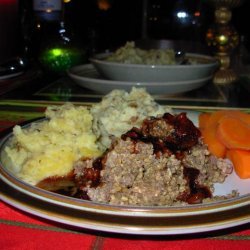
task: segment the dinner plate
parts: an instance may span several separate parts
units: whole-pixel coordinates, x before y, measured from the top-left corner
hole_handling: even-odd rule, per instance
[[[16,77],[24,73],[22,70],[21,72],[11,73],[12,74],[1,75],[0,78],[0,82],[2,80],[6,80],[7,79]]]
[[[108,93],[114,89],[123,89],[129,92],[133,86],[146,88],[147,92],[151,94],[175,94],[190,91],[198,88],[202,86],[212,79],[213,74],[206,76],[208,77],[191,80],[177,81],[155,82],[146,82],[138,81],[134,82],[120,81],[111,80],[103,78],[97,71],[92,64],[86,64],[82,65],[79,65],[72,68],[67,72],[70,78],[72,78],[77,84],[81,86],[104,94]]]
[[[225,195],[231,193],[232,190],[238,190],[239,197],[203,204],[175,206],[144,207],[134,206],[117,206],[88,201],[65,196],[44,190],[28,184],[21,180],[10,171],[10,164],[4,152],[5,147],[9,144],[13,134],[9,133],[1,140],[0,147],[0,154],[1,158],[0,165],[0,177],[5,184],[1,183],[2,186],[0,195],[1,199],[16,207],[41,217],[79,227],[105,231],[110,232],[117,232],[131,234],[177,234],[209,231],[244,224],[250,222],[250,188],[250,179],[242,180],[233,172],[226,180],[223,184],[216,184],[214,195]],[[186,115],[197,125],[198,113],[189,111]],[[24,126],[31,126],[31,122]]]

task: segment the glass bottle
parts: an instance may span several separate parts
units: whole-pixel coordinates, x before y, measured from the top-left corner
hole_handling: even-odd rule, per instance
[[[33,0],[33,10],[35,14],[36,18],[36,38],[34,39],[37,43],[37,58],[42,67],[47,70],[56,73],[60,74],[64,74],[68,69],[75,65],[87,62],[86,56],[85,49],[76,36],[71,30],[69,24],[66,24],[64,18],[66,7],[66,3],[60,0],[52,0],[48,1],[40,0]]]
[[[35,17],[33,11],[33,5],[32,1],[28,0],[20,0],[19,3],[19,9],[20,29],[20,34],[19,49],[19,53],[24,57],[30,61],[32,61],[35,57],[35,52],[38,46],[37,42],[34,39],[36,33],[36,24]]]

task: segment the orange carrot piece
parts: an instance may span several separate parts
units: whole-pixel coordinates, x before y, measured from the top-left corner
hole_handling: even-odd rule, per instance
[[[212,113],[211,114],[209,119],[208,122],[207,126],[217,126],[219,121],[221,118],[231,112],[227,110],[219,110],[221,111],[216,111]]]
[[[224,158],[227,151],[227,148],[228,144],[224,142],[221,138],[218,138],[218,133],[217,129],[219,125],[221,118],[222,120],[225,116],[228,117],[233,117],[236,119],[246,123],[250,125],[250,114],[248,114],[242,111],[236,110],[219,110],[221,111],[217,111],[210,113],[201,113],[198,118],[199,118],[199,128],[201,131],[203,138],[204,142],[208,145],[208,148],[212,154],[216,155],[218,157]]]
[[[203,138],[205,144],[207,144],[209,151],[214,155],[220,158],[224,158],[226,154],[226,149],[225,145],[220,142],[220,139],[219,141],[216,134],[217,132],[217,126],[209,126],[211,127],[206,127],[206,128],[201,130]]]
[[[218,122],[228,111],[223,111],[225,110],[221,111],[216,111],[206,116],[200,118],[202,124],[201,125],[201,131],[203,138],[204,141],[208,146],[209,151],[214,155],[220,158],[224,158],[226,154],[226,149],[225,145],[220,142],[217,137],[217,130]]]
[[[203,130],[207,125],[208,124],[208,120],[210,119],[211,114],[209,113],[200,113],[198,119],[199,125],[199,129]]]
[[[216,135],[219,140],[229,149],[239,149],[250,150],[250,125],[249,125],[241,120],[231,116],[223,116],[219,121],[219,122]]]
[[[208,124],[206,125],[211,126],[217,124],[221,118],[223,118],[225,116],[230,116],[235,117],[244,121],[245,122],[250,123],[250,115],[244,112],[237,110],[220,110],[212,113],[211,114],[210,119],[209,117]]]
[[[249,125],[250,125],[250,114],[240,111],[234,111],[233,117],[234,116],[245,122]]]
[[[230,149],[227,154],[229,158],[232,162],[234,166],[234,169],[236,173],[241,179],[245,179],[250,178],[250,151],[244,150],[234,149]]]

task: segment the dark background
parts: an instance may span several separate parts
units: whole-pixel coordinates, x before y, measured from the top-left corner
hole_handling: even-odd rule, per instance
[[[75,34],[80,43],[88,48],[92,53],[99,52],[106,50],[112,50],[120,46],[124,45],[126,41],[146,39],[163,39],[186,40],[198,42],[205,45],[205,35],[207,30],[213,23],[214,8],[208,4],[208,0],[71,0],[65,6],[65,16],[66,28]],[[23,43],[22,25],[23,3],[32,3],[31,0],[7,0],[0,3],[0,29],[1,33],[0,48],[0,60],[22,53]],[[250,27],[249,23],[250,5],[250,0],[245,0],[242,6],[233,9],[231,23],[244,38],[244,46],[250,51]],[[176,18],[176,14],[182,11],[188,14],[186,18]],[[144,7],[147,2],[147,8]]]
[[[143,4],[146,2],[142,0],[106,0],[110,4],[108,9],[104,9],[98,8],[98,0],[73,0],[66,5],[66,20],[81,38],[94,46],[99,50],[110,48],[117,47],[129,40],[136,40],[144,38],[155,39],[173,39],[198,41],[204,44],[206,31],[213,23],[213,7],[205,0],[148,0],[147,14],[146,18]],[[238,30],[239,34],[245,37],[246,46],[249,47],[250,33],[250,27],[248,23],[250,8],[250,1],[246,0],[242,6],[233,9],[231,24]],[[177,11],[184,11],[190,15],[186,18],[180,19],[176,18]]]

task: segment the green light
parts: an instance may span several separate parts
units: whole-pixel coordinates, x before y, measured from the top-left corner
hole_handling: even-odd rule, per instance
[[[57,48],[53,49],[51,49],[51,54],[56,57],[59,56],[63,54],[63,51],[61,49]]]
[[[60,73],[60,72],[64,72],[68,69],[75,65],[82,63],[83,59],[83,53],[79,49],[68,47],[70,48],[66,48],[52,47],[53,48],[48,48],[43,51],[40,56],[40,61],[43,65],[44,66],[50,70]]]

